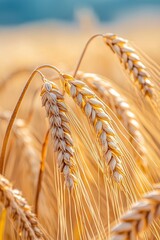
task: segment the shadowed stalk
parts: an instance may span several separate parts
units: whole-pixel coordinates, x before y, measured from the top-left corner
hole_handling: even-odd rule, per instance
[[[45,162],[47,153],[47,149],[49,137],[49,133],[50,129],[48,129],[47,133],[46,133],[42,147],[41,155],[41,159],[40,168],[38,180],[37,189],[35,203],[35,212],[38,217],[38,209],[39,197],[41,189],[42,181],[43,173],[45,169]]]

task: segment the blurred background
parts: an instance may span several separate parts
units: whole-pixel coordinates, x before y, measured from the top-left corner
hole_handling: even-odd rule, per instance
[[[93,11],[100,21],[113,21],[119,18],[119,17],[123,17],[128,15],[142,11],[142,13],[147,10],[151,11],[149,12],[155,11],[159,12],[160,8],[160,0],[136,0],[132,1],[124,0],[80,0],[82,1],[74,0],[63,0],[59,1],[55,0],[29,0],[25,1],[19,0],[0,0],[0,25],[12,25],[42,20],[57,20],[70,21],[70,22],[75,20],[75,13],[83,8],[90,9]]]
[[[55,0],[0,0],[0,63],[0,72],[2,77],[5,77],[8,72],[23,68],[33,69],[36,65],[48,63],[55,65],[66,71],[70,71],[75,67],[82,50],[89,37],[97,33],[113,32],[120,36],[128,39],[158,63],[160,62],[160,56],[159,52],[160,46],[160,0],[136,0],[132,1],[126,0],[63,0],[59,1]],[[95,72],[106,75],[115,79],[119,77],[119,70],[115,64],[113,54],[104,45],[100,39],[95,39],[89,48],[81,67],[82,70]]]

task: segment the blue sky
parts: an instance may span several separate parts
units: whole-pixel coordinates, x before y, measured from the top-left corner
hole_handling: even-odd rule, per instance
[[[101,21],[111,21],[115,19],[120,15],[124,15],[132,11],[137,11],[141,9],[153,7],[160,9],[160,0],[0,0],[0,25],[8,25],[19,24],[21,23],[42,20],[48,20],[54,19],[68,21],[73,21],[74,19],[76,9],[85,8],[91,8],[95,13]]]

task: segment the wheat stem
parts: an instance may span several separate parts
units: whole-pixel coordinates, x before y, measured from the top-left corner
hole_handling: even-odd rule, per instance
[[[31,102],[31,104],[28,115],[26,119],[26,123],[28,126],[30,122],[31,122],[35,108],[35,101],[38,94],[40,90],[40,88],[36,89],[33,95]]]
[[[8,141],[12,127],[18,111],[22,101],[31,82],[35,75],[38,73],[41,75],[43,81],[44,76],[39,70],[43,69],[44,68],[50,68],[56,71],[60,76],[61,78],[61,73],[56,67],[49,65],[43,65],[38,67],[33,71],[33,72],[26,83],[18,100],[14,109],[6,130],[2,146],[1,154],[0,159],[0,175],[3,172],[4,162],[6,150]]]
[[[83,58],[85,54],[88,47],[88,46],[93,39],[99,37],[103,37],[103,35],[101,34],[95,34],[97,35],[93,35],[87,42],[82,52],[80,57],[76,66],[76,68],[74,72],[73,77],[75,77],[79,68]]]
[[[15,119],[19,108],[20,106],[24,96],[30,84],[30,83],[37,72],[36,69],[31,75],[26,84],[21,94],[15,107],[9,122],[7,128],[4,138],[1,152],[0,161],[0,173],[4,172],[3,171],[5,155],[8,141],[11,130]]]

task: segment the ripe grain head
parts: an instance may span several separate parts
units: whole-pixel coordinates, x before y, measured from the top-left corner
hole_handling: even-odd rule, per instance
[[[135,240],[137,239],[137,235],[139,234],[147,228],[155,219],[156,218],[160,216],[160,185],[157,185],[153,191],[148,193],[138,202],[126,213],[121,217],[120,222],[117,226],[112,229],[114,235],[112,239],[113,240],[121,239],[122,240]]]
[[[93,91],[89,89],[89,87],[83,82],[79,80],[74,79],[72,76],[68,75],[64,75],[65,85],[64,83],[66,92],[70,95],[79,106],[88,119],[90,123],[93,127],[103,152],[103,158],[104,158],[107,165],[109,166],[110,172],[116,182],[120,182],[122,178],[123,173],[123,169],[122,167],[120,158],[121,154],[116,138],[116,134],[112,127],[111,122],[111,120],[109,116],[105,111],[105,109],[103,103],[99,100],[98,99]]]
[[[129,134],[129,139],[132,144],[137,152],[137,153],[133,154],[136,156],[134,156],[138,165],[142,170],[146,172],[147,168],[147,160],[146,158],[147,150],[145,147],[145,141],[140,131],[140,127],[137,118],[136,120],[136,116],[132,111],[132,110],[130,106],[124,98],[112,87],[111,83],[104,81],[104,79],[94,74],[85,73],[81,73],[80,78],[89,85],[92,90],[103,100],[105,104],[111,108],[127,130]]]
[[[33,240],[37,239],[45,239],[44,235],[43,234],[38,225],[38,220],[37,220],[35,215],[31,212],[31,208],[30,207],[22,196],[20,192],[17,190],[13,190],[11,185],[7,179],[5,179],[1,174],[0,177],[0,200],[9,213],[9,215],[12,221],[16,231],[21,237],[23,239],[29,239]]]
[[[138,82],[139,86],[140,89],[145,96],[149,96],[151,99],[154,95],[153,87],[153,83],[151,81],[150,76],[146,69],[146,68],[141,61],[135,50],[128,45],[128,41],[122,38],[121,38],[114,34],[110,33],[104,35],[104,40],[105,42],[119,58],[120,60],[120,62],[122,62],[125,68],[126,69],[127,69],[135,81],[136,82]]]
[[[34,203],[35,199],[34,193],[37,186],[38,175],[40,160],[40,152],[38,148],[38,144],[36,139],[35,138],[32,133],[32,129],[28,127],[25,121],[25,120],[20,118],[16,118],[14,123],[13,125],[11,143],[9,149],[9,158],[6,158],[5,165],[5,173],[12,178],[16,182],[18,189],[22,189],[25,180],[25,188],[23,191],[23,193],[27,199],[30,203]],[[8,122],[11,116],[11,112],[7,111],[3,111],[1,112],[0,113],[0,119],[4,121],[5,123]],[[20,179],[22,177],[21,181],[17,180],[16,176],[18,175]],[[22,158],[17,163],[16,162],[18,158]]]
[[[67,107],[64,101],[64,97],[62,93],[60,92],[58,88],[54,83],[47,81],[46,81],[43,85],[41,93],[42,99],[42,105],[46,107],[45,108],[47,113],[48,120],[49,119],[51,135],[54,142],[54,149],[58,154],[57,160],[58,166],[61,172],[63,172],[66,184],[69,189],[71,189],[76,181],[75,170],[74,155],[73,142],[70,129],[69,122],[67,115],[66,116],[67,111]]]

